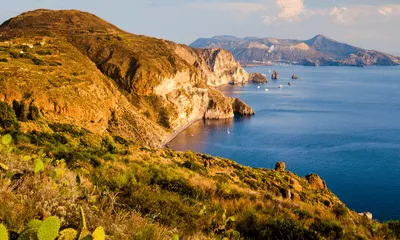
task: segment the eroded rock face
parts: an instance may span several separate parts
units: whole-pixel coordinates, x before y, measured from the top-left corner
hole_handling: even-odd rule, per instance
[[[193,49],[187,46],[183,45],[179,45],[170,43],[171,48],[173,49],[176,54],[198,69],[200,70],[201,77],[205,80],[206,84],[214,87],[229,84],[243,84],[249,82],[249,74],[242,68],[240,64],[236,62],[232,54],[226,50],[220,49]]]
[[[327,189],[326,183],[316,174],[315,174],[311,173],[313,174],[308,174],[306,177],[306,179],[310,185],[311,186],[316,189],[323,190]]]
[[[358,215],[362,216],[370,220],[372,220],[373,216],[372,213],[368,212],[364,212],[362,213],[358,213]]]
[[[253,109],[250,107],[245,103],[241,100],[237,98],[235,98],[233,103],[232,105],[234,114],[241,115],[253,115],[254,113]]]
[[[268,82],[268,78],[264,75],[260,73],[251,73],[249,76],[249,81],[256,83],[266,83]]]
[[[284,172],[286,167],[284,162],[277,162],[275,168],[275,170],[280,172]]]

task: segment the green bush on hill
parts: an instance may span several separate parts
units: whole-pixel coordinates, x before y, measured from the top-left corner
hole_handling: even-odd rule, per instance
[[[0,124],[2,128],[7,129],[18,130],[20,126],[17,120],[17,117],[12,107],[7,104],[8,103],[2,102],[0,100]]]

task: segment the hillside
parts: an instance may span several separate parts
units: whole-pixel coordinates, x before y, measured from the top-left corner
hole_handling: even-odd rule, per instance
[[[159,147],[174,130],[178,130],[197,118],[226,118],[238,114],[253,114],[252,109],[240,100],[228,98],[213,88],[222,84],[247,82],[248,75],[227,51],[218,49],[201,50],[163,40],[127,33],[91,14],[78,11],[61,11],[38,10],[22,14],[3,23],[0,27],[0,213],[0,239],[78,240],[85,239],[103,240],[108,239],[175,239],[233,239],[398,239],[400,235],[400,222],[381,223],[348,209],[316,173],[302,177],[287,171],[283,163],[277,163],[275,170],[251,168],[237,164],[232,160],[191,152],[178,152]],[[299,49],[305,49],[304,45],[297,43]]]
[[[239,110],[234,108],[235,100],[224,96],[210,87],[233,83],[243,83],[248,81],[248,73],[236,63],[229,52],[222,50],[197,50],[160,39],[127,33],[91,14],[78,11],[61,11],[37,10],[22,14],[5,22],[0,27],[0,58],[4,61],[0,63],[0,100],[11,104],[14,100],[25,105],[37,107],[46,120],[78,125],[100,134],[110,133],[151,146],[159,146],[168,135],[195,120],[203,118],[224,118],[233,117],[234,113],[241,114]],[[250,108],[243,103],[246,109]]]
[[[311,39],[303,41],[299,40],[268,38],[238,38],[231,36],[218,36],[210,38],[200,38],[189,46],[197,48],[222,48],[232,52],[236,60],[245,65],[267,65],[275,63],[283,63],[307,65],[311,65],[315,66],[322,65],[347,66],[393,65],[400,65],[400,58],[392,55],[382,53],[377,51],[367,50],[356,47],[343,43],[338,42],[322,35],[317,35]]]

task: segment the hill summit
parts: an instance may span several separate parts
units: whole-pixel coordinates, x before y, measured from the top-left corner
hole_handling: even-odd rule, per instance
[[[196,120],[203,118],[229,118],[237,114],[254,113],[245,103],[227,97],[213,88],[220,85],[243,83],[248,82],[248,74],[234,59],[229,52],[221,49],[201,50],[159,39],[128,33],[90,13],[73,10],[54,11],[41,9],[24,13],[4,22],[0,27],[0,38],[1,44],[0,55],[7,63],[0,64],[0,78],[4,79],[0,84],[0,99],[10,104],[14,101],[23,102],[28,106],[35,106],[48,121],[55,121],[78,125],[100,134],[111,132],[122,137],[152,146],[159,146],[169,135]]]

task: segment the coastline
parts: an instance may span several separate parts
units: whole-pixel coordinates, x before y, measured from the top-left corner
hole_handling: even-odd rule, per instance
[[[202,117],[190,121],[184,125],[178,128],[165,138],[161,144],[160,148],[166,148],[168,143],[170,142],[177,137],[180,133],[184,131],[193,124],[198,121],[203,119]]]

